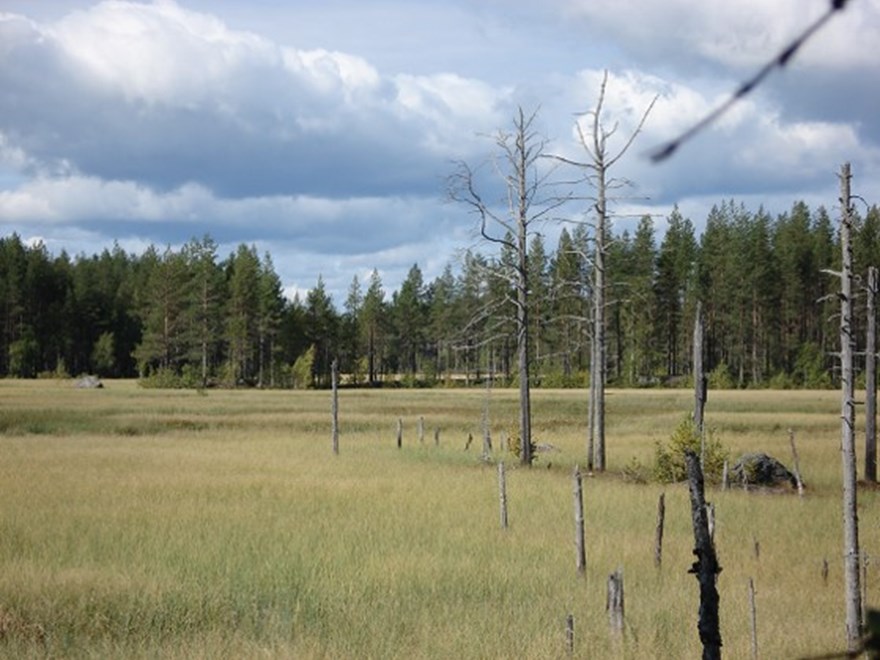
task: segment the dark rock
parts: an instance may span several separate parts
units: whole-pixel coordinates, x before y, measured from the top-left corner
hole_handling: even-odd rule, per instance
[[[778,460],[764,453],[748,453],[741,456],[734,464],[731,471],[731,485],[746,483],[750,486],[769,487],[777,487],[787,483],[793,487],[797,487],[796,477]]]

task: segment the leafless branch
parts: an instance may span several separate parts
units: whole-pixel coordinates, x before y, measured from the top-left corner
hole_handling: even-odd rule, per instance
[[[669,158],[684,143],[706,128],[724,114],[737,102],[757,87],[775,68],[784,68],[803,44],[811,37],[837,12],[844,8],[849,0],[831,0],[829,10],[811,24],[775,57],[761,68],[753,77],[743,82],[730,98],[675,139],[655,149],[651,154],[651,160],[656,163]]]

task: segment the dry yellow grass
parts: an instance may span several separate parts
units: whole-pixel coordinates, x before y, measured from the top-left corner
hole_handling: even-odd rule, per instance
[[[22,657],[155,657],[564,658],[566,614],[575,616],[575,657],[698,657],[696,580],[686,572],[694,557],[686,487],[626,483],[619,474],[633,457],[646,463],[692,404],[687,391],[611,391],[608,398],[608,474],[585,479],[588,571],[583,579],[575,575],[571,471],[584,457],[585,393],[569,391],[534,392],[534,424],[537,440],[556,446],[531,469],[520,469],[511,456],[496,452],[509,466],[510,529],[499,529],[496,470],[477,460],[484,391],[343,391],[341,395],[341,454],[331,454],[328,392],[212,391],[206,394],[144,390],[129,382],[109,382],[103,391],[75,391],[69,383],[0,381],[0,654]],[[789,462],[788,428],[795,429],[808,496],[709,491],[717,509],[722,631],[726,658],[749,657],[748,578],[755,579],[761,657],[791,658],[843,647],[839,424],[836,392],[711,392],[706,420],[732,452],[761,449]],[[609,637],[604,601],[606,576],[620,566],[625,574],[627,635],[619,644]],[[494,438],[516,431],[516,392],[493,391],[489,408]],[[861,491],[862,548],[870,559],[880,546],[875,492]],[[662,569],[652,565],[657,497],[666,491],[667,527]],[[874,566],[869,563],[868,602],[878,602]],[[404,448],[395,449],[396,419],[404,421]],[[415,436],[419,416],[424,417],[425,443]],[[440,427],[440,447],[434,447],[433,428]],[[823,560],[829,563],[827,585],[822,579]],[[464,452],[468,432],[478,439]]]

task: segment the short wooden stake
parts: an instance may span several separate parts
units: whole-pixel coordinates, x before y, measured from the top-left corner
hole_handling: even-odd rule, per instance
[[[665,493],[661,493],[658,499],[657,518],[655,533],[654,563],[657,568],[660,568],[662,564],[662,547],[664,531],[665,511]]]
[[[861,613],[862,625],[864,629],[867,625],[867,608],[868,588],[867,584],[868,580],[868,568],[870,561],[870,557],[866,553],[862,553],[861,562],[862,570],[861,589],[862,587]]]
[[[568,655],[571,656],[574,654],[574,618],[572,614],[568,614],[566,618],[566,643]]]
[[[793,460],[794,473],[796,481],[799,497],[803,498],[804,492],[804,487],[799,468],[799,459],[795,443],[795,437],[793,429],[789,428],[788,431]]]
[[[418,435],[419,443],[422,444],[424,443],[424,417],[420,416],[418,420]]]
[[[433,433],[435,447],[440,445],[440,429],[439,427],[435,427]]]
[[[403,426],[402,419],[399,418],[397,422],[396,444],[398,449],[402,448],[402,444]]]
[[[573,486],[575,527],[576,567],[578,575],[584,575],[586,568],[585,538],[584,515],[584,509],[582,479],[579,468],[576,464],[573,474]]]
[[[722,483],[722,491],[726,491],[729,487],[729,461],[725,460],[723,464]]]
[[[339,440],[338,417],[338,361],[334,358],[331,364],[331,376],[332,394],[331,405],[332,427],[331,437],[332,441],[332,450],[334,455],[339,455]]]
[[[609,623],[612,633],[616,635],[622,635],[624,628],[624,586],[622,569],[618,568],[615,572],[610,574],[608,579],[606,601],[606,608],[609,618]]]
[[[505,467],[503,461],[498,463],[498,483],[499,493],[500,515],[500,524],[502,529],[508,529],[508,514],[507,505],[506,482]]]
[[[751,629],[751,656],[752,660],[758,660],[757,623],[755,597],[755,592],[753,579],[749,577],[749,583],[748,587],[749,597],[750,621]]]

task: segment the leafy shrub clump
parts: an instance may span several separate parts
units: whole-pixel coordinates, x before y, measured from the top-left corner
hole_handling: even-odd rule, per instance
[[[699,455],[701,450],[701,440],[699,431],[691,418],[687,415],[678,425],[667,443],[656,442],[654,476],[659,482],[670,483],[683,481],[687,478],[685,458],[685,452],[689,450]],[[722,477],[723,467],[729,456],[729,452],[714,435],[713,431],[706,431],[705,452],[703,464],[704,480],[711,482],[719,482]]]
[[[633,455],[630,460],[624,467],[622,473],[623,480],[630,483],[645,484],[649,482],[651,474],[649,469]]]

